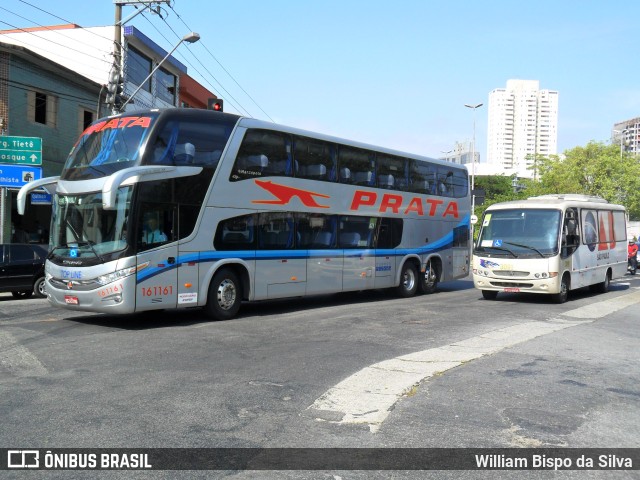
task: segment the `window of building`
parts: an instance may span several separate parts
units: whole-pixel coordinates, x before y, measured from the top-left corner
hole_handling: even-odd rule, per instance
[[[50,127],[55,128],[57,115],[57,97],[42,92],[34,91],[27,91],[28,117],[31,122],[42,124]]]
[[[157,97],[162,100],[175,106],[175,102],[177,90],[177,77],[163,68],[159,68],[155,75],[156,81]]]
[[[145,81],[152,70],[152,60],[141,52],[133,47],[129,46],[127,53],[127,77],[128,81],[136,85],[136,87],[142,85],[141,89],[151,93],[151,84],[150,80]]]
[[[86,109],[81,106],[78,110],[78,136],[94,121],[96,116],[95,112]]]

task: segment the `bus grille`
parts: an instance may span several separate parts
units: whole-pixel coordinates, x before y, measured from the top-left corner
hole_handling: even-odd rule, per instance
[[[492,273],[497,277],[528,277],[530,274],[530,272],[524,271],[501,270],[493,270]]]

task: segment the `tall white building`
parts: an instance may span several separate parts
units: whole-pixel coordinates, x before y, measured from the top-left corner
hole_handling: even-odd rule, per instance
[[[558,94],[557,90],[539,90],[539,80],[508,80],[506,87],[493,90],[489,95],[488,112],[487,162],[496,169],[516,174],[521,177],[534,178],[534,160],[536,155],[548,155],[557,154]]]
[[[636,155],[640,153],[640,117],[635,118],[616,123],[613,128],[611,140],[612,142],[620,145],[621,151],[625,151]]]

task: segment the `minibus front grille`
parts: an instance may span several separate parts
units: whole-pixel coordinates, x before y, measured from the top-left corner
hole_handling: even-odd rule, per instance
[[[532,288],[533,284],[529,283],[511,282],[492,282],[494,281],[490,282],[492,286],[506,288]]]
[[[492,272],[494,276],[501,277],[521,277],[525,278],[529,276],[531,272],[524,271],[502,270],[493,270]]]

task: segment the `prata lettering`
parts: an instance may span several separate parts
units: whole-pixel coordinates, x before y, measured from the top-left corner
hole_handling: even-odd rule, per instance
[[[445,205],[445,201],[440,199],[425,198],[417,196],[412,197],[407,204],[405,204],[403,195],[395,194],[383,194],[379,200],[377,192],[357,190],[353,197],[350,209],[356,211],[363,207],[372,207],[381,213],[390,213],[407,215],[413,213],[419,216],[429,216],[433,217],[438,214],[443,217],[451,216],[455,218],[459,218],[458,204],[454,201],[450,201]]]

